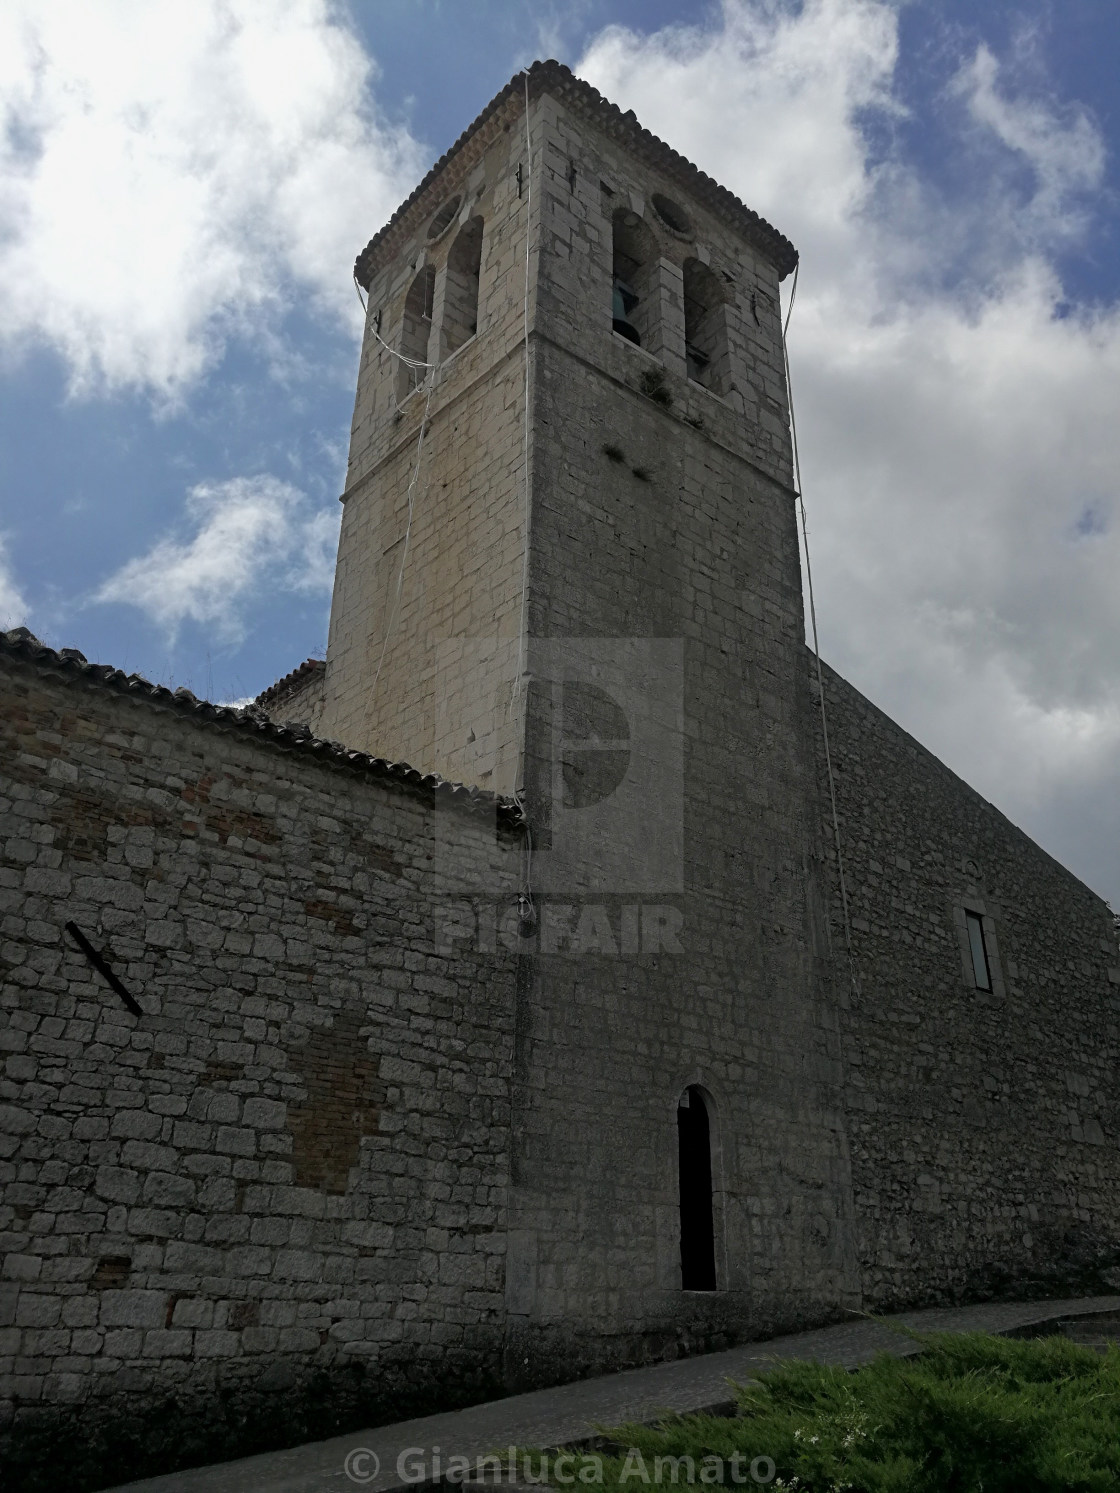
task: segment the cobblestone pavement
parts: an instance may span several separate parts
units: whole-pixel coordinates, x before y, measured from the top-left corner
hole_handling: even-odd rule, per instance
[[[404,1485],[396,1459],[409,1447],[423,1451],[410,1462],[431,1469],[435,1447],[445,1462],[452,1454],[474,1458],[510,1445],[543,1447],[577,1443],[598,1429],[629,1421],[647,1422],[664,1413],[711,1410],[730,1404],[728,1381],[743,1381],[781,1360],[804,1359],[857,1368],[882,1351],[903,1355],[916,1351],[913,1342],[878,1322],[862,1319],[853,1322],[493,1401],[460,1411],[421,1418],[223,1464],[189,1470],[129,1484],[108,1493],[343,1493],[360,1485],[378,1493]],[[1091,1319],[1093,1336],[1106,1336],[1110,1316],[1120,1337],[1120,1296],[1026,1303],[997,1303],[909,1312],[881,1319],[885,1323],[924,1330],[1018,1332],[1051,1323],[1075,1322],[1080,1318]],[[375,1454],[380,1471],[373,1477],[370,1453]]]

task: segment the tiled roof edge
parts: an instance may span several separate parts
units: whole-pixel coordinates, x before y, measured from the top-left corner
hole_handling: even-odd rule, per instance
[[[308,682],[310,676],[318,674],[325,670],[325,661],[315,658],[308,658],[294,669],[279,679],[255,697],[254,704],[264,706],[297,686]]]
[[[405,763],[395,763],[314,736],[306,726],[274,724],[255,704],[243,708],[211,704],[182,687],[174,691],[108,665],[89,663],[77,649],[54,650],[41,643],[26,627],[0,633],[0,655],[54,674],[69,682],[90,684],[117,695],[126,696],[170,709],[196,723],[263,739],[303,755],[432,794],[470,811],[496,811],[499,820],[512,829],[524,824],[523,813],[514,799],[446,780],[437,774],[425,774]]]
[[[772,262],[783,279],[798,263],[798,252],[788,239],[741,200],[652,133],[641,126],[632,110],[624,112],[562,63],[550,60],[534,62],[528,71],[530,97],[550,92],[582,109],[606,127],[608,133],[619,134],[640,145],[645,154],[694,193],[701,202],[742,230]],[[359,255],[353,268],[356,279],[368,293],[376,249],[433,181],[480,128],[514,95],[524,91],[523,73],[516,74],[436,163]]]

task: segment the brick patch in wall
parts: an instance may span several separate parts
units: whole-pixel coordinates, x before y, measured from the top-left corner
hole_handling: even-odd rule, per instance
[[[307,1101],[298,1107],[288,1107],[287,1127],[293,1138],[293,1161],[296,1185],[320,1189],[326,1193],[345,1194],[350,1170],[358,1162],[361,1139],[377,1133],[386,1088],[377,1077],[378,1059],[368,1052],[368,1043],[360,1034],[363,1024],[363,1013],[346,1007],[336,1015],[331,1028],[313,1031],[305,1046],[290,1055],[291,1064],[307,1086]]]

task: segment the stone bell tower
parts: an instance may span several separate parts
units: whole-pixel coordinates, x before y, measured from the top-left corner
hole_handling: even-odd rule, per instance
[[[545,594],[538,500],[574,441],[620,489],[648,482],[648,450],[624,450],[602,388],[589,411],[566,402],[606,377],[606,388],[639,390],[686,439],[673,454],[726,447],[788,487],[791,465],[778,320],[778,284],[797,259],[787,239],[557,64],[540,64],[512,81],[441,160],[357,259],[355,274],[369,298],[355,406],[330,630],[322,736],[505,793],[522,786],[527,639],[534,634],[597,632],[596,608]],[[632,573],[618,600],[630,593],[646,627],[661,599]],[[544,347],[564,347],[575,360],[560,390],[548,365],[536,367]],[[584,542],[593,540],[605,510],[577,502]],[[472,690],[461,690],[464,640],[488,640],[488,651],[471,651]],[[784,556],[794,590],[798,588],[796,557]],[[647,513],[657,509],[653,491],[641,493]]]
[[[368,297],[319,734],[468,784],[523,796],[533,843],[513,1100],[505,1285],[512,1376],[525,1382],[631,1359],[672,1340],[697,1345],[812,1320],[857,1298],[829,943],[824,902],[778,291],[797,254],[774,228],[558,63],[542,63],[511,80],[357,259],[356,274]]]
[[[519,787],[524,711],[514,689],[523,648],[531,422],[526,420],[526,362],[535,316],[541,200],[533,201],[521,80],[515,80],[427,177],[358,259],[355,272],[368,297],[331,619],[321,734],[446,777],[507,793]]]

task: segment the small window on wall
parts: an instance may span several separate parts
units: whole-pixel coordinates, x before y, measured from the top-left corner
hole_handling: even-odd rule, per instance
[[[1001,960],[1001,950],[997,930],[1000,926],[999,915],[992,905],[971,896],[968,901],[955,903],[953,915],[961,962],[961,975],[965,988],[978,994],[982,992],[1002,1000],[1007,992]]]
[[[654,291],[654,273],[658,259],[656,239],[640,216],[631,210],[619,209],[612,216],[612,326],[614,331],[640,347],[650,341],[657,313]]]
[[[480,276],[483,239],[483,219],[477,216],[471,218],[456,237],[448,256],[446,286],[442,325],[443,350],[447,355],[454,352],[476,334],[478,325]]]
[[[689,258],[683,264],[683,281],[686,365],[688,378],[719,395],[726,390],[729,380],[725,298],[719,279],[711,269],[696,258]]]
[[[400,349],[403,357],[422,363],[429,362],[429,347],[434,297],[435,273],[433,266],[427,266],[416,275],[406,296]],[[424,382],[427,370],[402,364],[402,396]]]
[[[993,988],[989,958],[982,919],[980,915],[966,910],[965,917],[974,979],[976,988],[990,992]]]
[[[460,194],[455,194],[444,202],[433,218],[428,228],[427,237],[429,241],[433,242],[441,238],[450,226],[459,209],[461,198]]]
[[[716,1278],[714,1238],[712,1159],[710,1118],[703,1094],[698,1087],[690,1086],[679,1098],[677,1111],[678,1141],[681,1273],[682,1289],[688,1291],[716,1291]]]

